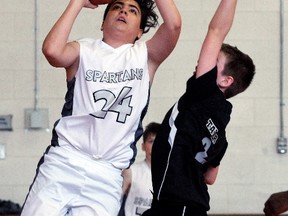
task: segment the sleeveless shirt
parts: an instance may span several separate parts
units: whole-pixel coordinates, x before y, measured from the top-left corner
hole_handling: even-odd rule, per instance
[[[116,167],[122,169],[127,167],[134,162],[136,154],[136,143],[143,133],[142,120],[145,116],[148,105],[150,89],[150,82],[148,70],[147,55],[147,48],[145,42],[137,42],[134,44],[127,44],[123,45],[118,48],[113,48],[101,40],[87,39],[83,39],[78,41],[80,45],[80,58],[79,67],[75,76],[71,81],[67,81],[67,91],[62,112],[62,117],[55,123],[53,132],[52,145],[57,146],[65,146],[74,148],[95,159],[107,161]]]
[[[132,176],[131,185],[125,204],[125,216],[133,216],[142,215],[142,213],[151,207],[153,195],[152,197],[152,188],[151,169],[145,161],[141,161],[143,162],[136,163],[131,166],[131,170]]]

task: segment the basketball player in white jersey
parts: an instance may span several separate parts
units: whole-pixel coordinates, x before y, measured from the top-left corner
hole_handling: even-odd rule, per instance
[[[99,4],[109,2],[104,14],[103,22],[101,28],[104,36],[100,39],[83,39],[76,41],[68,42],[72,27],[78,15],[84,7],[93,9],[99,7],[88,0],[70,0],[66,9],[47,35],[43,44],[43,52],[48,61],[52,66],[65,68],[67,80],[67,90],[61,118],[55,122],[51,144],[48,148],[38,164],[36,176],[31,186],[23,207],[22,216],[51,216],[74,215],[97,216],[116,216],[120,206],[122,180],[121,171],[132,164],[136,155],[136,143],[143,131],[142,122],[148,106],[150,89],[156,70],[175,48],[181,29],[181,20],[180,15],[173,0],[154,0],[162,18],[163,22],[150,40],[139,42],[142,35],[157,25],[158,17],[154,11],[155,5],[153,0],[99,0]]]
[[[158,131],[160,127],[160,123],[152,122],[147,125],[143,134],[143,138],[142,149],[145,153],[145,159],[139,162],[133,164],[130,168],[123,171],[124,180],[123,191],[124,192],[122,208],[118,215],[119,216],[134,216],[141,215],[145,211],[151,207],[152,199],[152,193],[151,164],[151,155],[152,147]]]

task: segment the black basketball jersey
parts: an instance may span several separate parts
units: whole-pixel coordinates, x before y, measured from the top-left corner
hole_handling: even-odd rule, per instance
[[[222,92],[216,84],[217,72],[217,67],[197,79],[193,75],[187,82],[186,91],[176,104],[170,109],[164,118],[161,129],[158,133],[154,142],[152,152],[152,176],[154,195],[154,199],[170,203],[184,205],[199,205],[208,210],[209,210],[209,196],[203,175],[209,166],[217,167],[225,153],[228,144],[226,138],[225,129],[230,119],[230,115],[232,110],[232,106],[225,98]]]

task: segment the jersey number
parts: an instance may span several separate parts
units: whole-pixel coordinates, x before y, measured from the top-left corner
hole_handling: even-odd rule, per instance
[[[130,116],[132,112],[132,106],[130,106],[131,98],[132,100],[132,95],[129,95],[130,90],[131,92],[131,87],[124,87],[121,91],[117,97],[110,91],[106,90],[100,90],[93,93],[94,100],[97,112],[90,114],[96,118],[100,118],[104,119],[108,113],[108,112],[112,112],[117,113],[117,122],[124,123],[126,122],[127,116]]]
[[[205,158],[207,158],[208,154],[207,156],[207,151],[208,151],[211,145],[211,140],[208,138],[206,137],[202,139],[202,143],[204,148],[204,151],[200,152],[197,153],[195,157],[195,158],[199,163],[204,164],[206,162],[207,162]]]

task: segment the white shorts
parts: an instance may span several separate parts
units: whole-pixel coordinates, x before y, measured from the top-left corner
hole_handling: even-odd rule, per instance
[[[62,216],[66,215],[77,216],[113,216],[117,215],[120,205],[122,181],[121,171],[105,161],[96,160],[75,150],[58,147],[51,147],[48,153],[44,157],[44,162],[40,165],[39,170],[25,202],[21,216]]]

